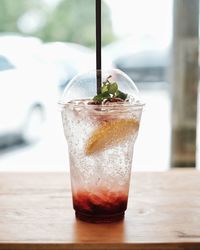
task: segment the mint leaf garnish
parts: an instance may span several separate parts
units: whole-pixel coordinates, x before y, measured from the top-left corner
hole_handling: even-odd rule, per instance
[[[118,90],[117,89],[116,96],[116,97],[120,98],[124,100],[127,98],[127,94],[124,93]]]
[[[101,89],[101,93],[97,95],[92,99],[99,104],[100,104],[105,100],[112,100],[112,98],[119,98],[123,100],[125,100],[126,99],[128,95],[124,93],[118,89],[118,84],[115,82],[111,82],[110,79],[113,76],[109,75],[111,76],[108,76],[105,82],[103,82]]]
[[[109,92],[108,91],[108,86],[107,85],[103,85],[101,88],[101,93]]]
[[[118,87],[118,86],[116,82],[115,82],[113,83],[112,83],[108,85],[108,89],[109,93],[115,95],[116,91],[117,93]]]
[[[105,99],[107,99],[111,98],[111,97],[108,91],[105,92],[100,94],[94,97],[93,100],[98,102],[99,103],[103,103],[101,102]]]

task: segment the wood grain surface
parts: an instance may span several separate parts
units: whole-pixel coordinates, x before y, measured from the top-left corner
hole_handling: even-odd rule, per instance
[[[156,173],[148,173],[142,172],[133,173],[132,177],[128,207],[124,221],[111,224],[90,224],[76,220],[72,206],[69,175],[65,173],[0,173],[0,250],[9,249],[23,250],[27,249],[34,250],[39,249],[43,250],[80,249],[84,250],[91,249],[121,249],[154,250],[158,249],[165,250],[173,249],[177,250],[188,249],[200,249],[200,172],[193,170],[172,170],[168,172]]]

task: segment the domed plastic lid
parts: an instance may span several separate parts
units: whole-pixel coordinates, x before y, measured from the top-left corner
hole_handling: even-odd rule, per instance
[[[97,77],[96,70],[92,70],[82,74],[80,74],[74,77],[66,87],[64,91],[63,95],[60,101],[60,104],[65,104],[70,101],[74,100],[91,99],[95,96],[97,95]],[[118,87],[118,90],[128,95],[128,97],[131,101],[131,103],[135,103],[137,105],[143,105],[139,97],[139,92],[135,84],[130,78],[130,77],[121,71],[117,69],[114,69],[110,70],[101,70],[102,83],[107,81],[108,78],[110,83],[117,83]]]

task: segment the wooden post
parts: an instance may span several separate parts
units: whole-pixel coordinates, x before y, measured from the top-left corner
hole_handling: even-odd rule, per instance
[[[172,115],[171,155],[171,167],[195,167],[196,157],[196,134],[197,112],[197,101],[198,79],[198,49],[199,11],[199,0],[174,0],[174,9],[173,32],[172,58],[171,73]]]

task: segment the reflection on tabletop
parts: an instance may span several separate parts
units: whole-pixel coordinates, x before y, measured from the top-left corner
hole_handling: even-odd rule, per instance
[[[125,238],[124,221],[117,222],[108,224],[97,224],[87,223],[76,219],[74,222],[73,226],[74,234],[73,232],[74,239],[73,241],[77,243],[81,243],[86,242],[89,240],[87,239],[92,239],[93,243],[103,242],[108,243],[119,243],[124,242]]]

